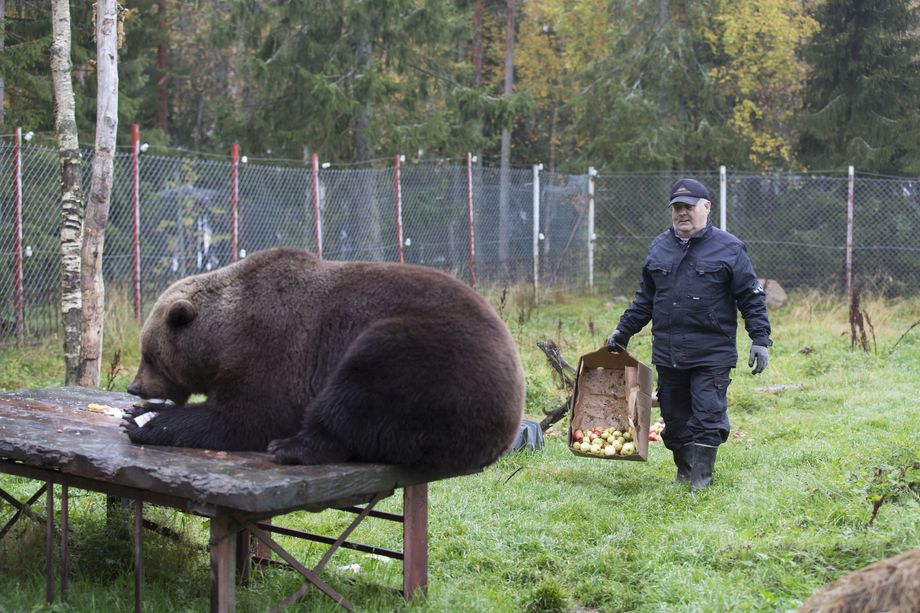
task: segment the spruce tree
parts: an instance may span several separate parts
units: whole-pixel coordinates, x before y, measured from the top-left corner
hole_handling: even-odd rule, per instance
[[[285,3],[240,2],[223,32],[217,31],[220,46],[239,45],[244,51],[243,77],[248,83],[248,93],[231,106],[223,108],[216,124],[226,139],[236,139],[249,149],[289,157],[300,157],[303,145],[322,152],[326,160],[357,161],[420,149],[445,154],[469,133],[456,113],[464,98],[450,95],[461,79],[456,52],[468,32],[468,16],[447,0],[358,2],[351,0],[295,0]]]
[[[841,170],[852,164],[859,170],[889,174],[917,174],[920,170],[920,80],[920,16],[917,3],[912,0],[827,0],[816,7],[814,15],[821,27],[806,50],[806,58],[814,67],[805,95],[806,114],[802,116],[798,159],[811,169]]]

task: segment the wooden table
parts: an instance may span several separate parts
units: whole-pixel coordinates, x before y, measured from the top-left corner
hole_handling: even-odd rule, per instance
[[[406,598],[427,587],[427,483],[450,476],[415,472],[391,465],[349,463],[318,466],[285,466],[272,463],[268,454],[218,452],[205,450],[133,445],[119,427],[120,418],[88,410],[89,402],[125,410],[137,399],[127,395],[80,388],[53,388],[0,394],[0,471],[45,482],[33,498],[22,503],[0,489],[0,496],[18,509],[0,533],[0,537],[19,516],[40,517],[29,508],[43,493],[46,497],[47,599],[54,600],[54,484],[61,485],[60,563],[62,596],[66,599],[68,587],[67,491],[70,486],[135,500],[135,610],[141,609],[143,503],[154,503],[210,519],[211,611],[232,611],[235,607],[235,581],[238,571],[244,581],[248,580],[250,534],[305,577],[302,587],[278,606],[279,610],[300,596],[313,584],[349,610],[352,605],[318,576],[322,569],[339,546],[373,552],[403,560],[403,593]],[[299,510],[320,511],[331,507],[355,513],[354,521],[337,539],[275,526],[270,518]],[[351,531],[368,516],[403,522],[403,552],[394,552],[346,540]],[[329,543],[330,547],[318,565],[308,570],[270,537],[273,532]],[[403,515],[374,511],[374,503],[403,489]]]

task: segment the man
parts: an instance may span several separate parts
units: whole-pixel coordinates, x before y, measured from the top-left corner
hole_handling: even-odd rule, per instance
[[[630,339],[651,320],[653,340],[652,360],[658,371],[658,396],[665,427],[661,435],[666,447],[672,451],[677,470],[676,484],[690,482],[693,490],[709,487],[719,445],[727,440],[729,429],[726,394],[730,372],[737,362],[736,338],[737,310],[741,312],[747,332],[752,341],[749,360],[755,376],[767,367],[771,331],[761,287],[743,243],[734,236],[715,227],[709,221],[711,202],[707,187],[693,179],[683,177],[672,186],[670,200],[672,227],[654,239],[643,267],[640,286],[635,299],[623,314],[607,345],[609,352],[624,351]]]

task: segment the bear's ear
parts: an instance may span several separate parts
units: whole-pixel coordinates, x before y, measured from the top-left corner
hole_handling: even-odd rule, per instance
[[[186,325],[195,319],[197,315],[197,310],[194,304],[187,300],[176,300],[169,308],[167,315],[167,322],[171,327],[176,328]]]

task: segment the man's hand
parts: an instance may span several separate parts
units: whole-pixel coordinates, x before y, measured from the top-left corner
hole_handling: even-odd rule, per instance
[[[758,345],[752,345],[749,358],[749,367],[754,367],[751,374],[756,375],[764,371],[768,364],[768,350],[766,347]],[[754,366],[756,361],[756,368]]]
[[[618,353],[622,351],[625,351],[629,341],[629,337],[616,329],[607,341],[607,348],[610,353]]]

